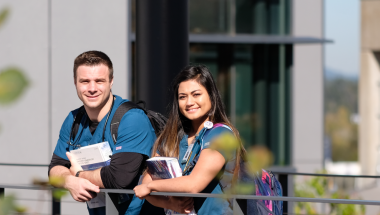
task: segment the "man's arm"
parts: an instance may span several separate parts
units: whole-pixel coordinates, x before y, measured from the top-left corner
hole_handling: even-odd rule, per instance
[[[89,181],[85,179],[79,178],[72,175],[70,171],[66,166],[60,165],[54,165],[56,166],[52,166],[49,172],[49,177],[60,177],[64,179],[64,184],[63,182],[62,187],[68,190],[72,196],[74,200],[81,202],[83,202],[88,201],[94,197],[94,194],[90,192],[94,192],[97,193],[100,191],[98,186],[97,186],[93,184]]]
[[[145,165],[145,161],[150,153],[152,147],[155,139],[155,134],[148,118],[142,110],[132,109],[127,112],[123,117],[120,122],[118,130],[118,135],[111,160],[110,165],[93,171],[85,171],[80,173],[79,177],[87,179],[96,185],[102,188],[104,187],[110,189],[133,189],[137,184],[142,171]],[[71,166],[70,170],[72,175],[75,175],[81,168],[79,165],[75,164],[73,159],[71,159]]]
[[[128,152],[113,154],[110,165],[95,170],[89,171],[84,171],[79,173],[79,177],[89,180],[92,183],[102,188],[117,189],[132,189],[136,185],[138,181],[145,163],[146,157],[138,153]],[[71,175],[75,175],[77,172],[83,170],[80,166],[75,160],[70,153],[66,154],[69,159],[71,163],[70,172]]]

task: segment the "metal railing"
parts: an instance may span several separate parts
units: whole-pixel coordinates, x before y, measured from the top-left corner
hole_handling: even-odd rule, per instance
[[[209,198],[226,198],[233,199],[233,215],[245,215],[246,211],[239,206],[239,200],[275,200],[287,202],[304,202],[327,203],[347,204],[368,205],[376,205],[380,206],[380,201],[370,200],[337,199],[325,198],[307,198],[301,197],[281,196],[267,196],[245,195],[228,195],[220,194],[198,193],[194,194],[190,193],[162,192],[154,192],[149,195],[166,196],[191,197],[198,198],[196,197]],[[109,193],[113,193],[134,194],[134,190],[112,189],[101,189],[100,192],[104,192],[106,195],[106,215],[117,214],[116,208],[108,196]],[[56,188],[50,187],[32,186],[4,185],[0,185],[0,195],[4,195],[5,189],[17,189],[40,190],[49,190],[53,193]],[[51,213],[54,215],[61,215],[61,204],[59,199],[55,199],[52,195],[51,208],[52,208]],[[307,175],[314,176],[337,177],[351,177],[353,176],[341,175],[318,174],[300,173],[290,173],[293,175]],[[358,175],[355,177],[368,178],[380,178],[380,176],[374,176]],[[284,215],[288,212],[284,210]],[[283,175],[286,172],[282,172]]]
[[[275,200],[284,201],[283,208],[284,215],[288,213],[290,208],[289,206],[289,202],[305,202],[328,203],[346,204],[369,205],[380,205],[380,201],[370,200],[337,199],[321,198],[315,198],[293,197],[292,190],[294,189],[288,185],[293,181],[289,178],[293,175],[313,176],[332,177],[368,178],[380,178],[380,176],[368,175],[349,175],[327,174],[305,173],[301,173],[293,171],[286,172],[284,171],[276,171],[276,168],[271,170],[278,178],[283,187],[283,196],[267,196],[245,195],[228,195],[220,194],[198,193],[195,194],[189,193],[161,192],[154,192],[149,195],[168,196],[190,197],[215,198],[226,198],[233,199],[233,211],[234,215],[242,215],[247,213],[239,205],[239,201],[244,200]],[[0,196],[5,194],[5,189],[16,189],[39,190],[51,190],[51,213],[54,215],[61,215],[61,203],[59,199],[55,199],[52,192],[57,188],[49,187],[44,187],[32,185],[26,185],[22,186],[18,185],[0,185]],[[107,194],[110,193],[115,193],[134,194],[134,190],[114,189],[101,189],[100,192],[106,193],[106,215],[117,214],[116,208]],[[49,165],[31,164],[6,164],[0,163],[0,165],[15,166],[23,166],[46,167]]]

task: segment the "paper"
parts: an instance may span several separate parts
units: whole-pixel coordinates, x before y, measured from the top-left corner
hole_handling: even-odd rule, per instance
[[[87,171],[88,170],[94,170],[109,165],[111,160],[110,156],[112,155],[112,151],[110,147],[108,141],[79,148],[71,151],[71,153],[83,170]],[[98,193],[96,197],[87,202],[89,208],[93,208],[104,207],[106,202],[104,193]]]

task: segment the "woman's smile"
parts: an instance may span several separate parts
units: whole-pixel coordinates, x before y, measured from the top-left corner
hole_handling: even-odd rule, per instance
[[[189,113],[193,113],[199,110],[200,108],[199,107],[197,108],[186,109],[187,112]]]

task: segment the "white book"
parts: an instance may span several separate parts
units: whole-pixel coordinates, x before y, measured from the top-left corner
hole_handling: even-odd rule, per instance
[[[110,147],[108,141],[100,143],[82,147],[78,149],[70,151],[70,152],[76,160],[83,170],[94,170],[109,165],[111,160],[110,156],[112,155],[112,151]],[[105,206],[105,193],[98,193],[96,197],[87,202],[89,208],[96,208]]]

